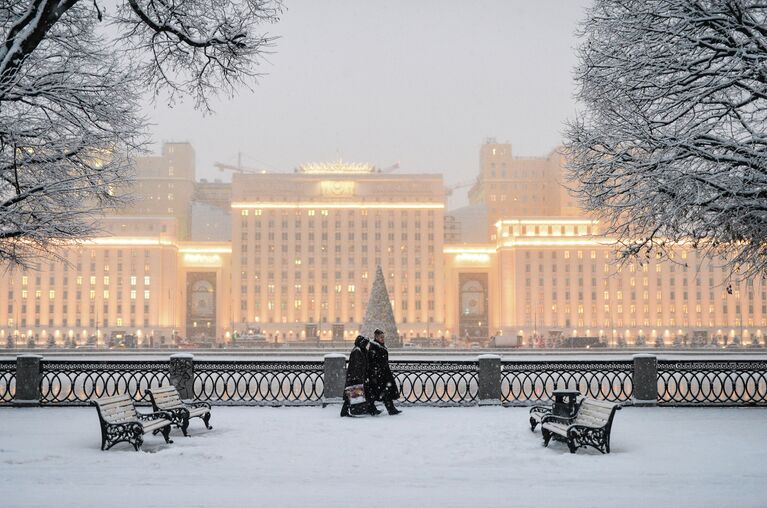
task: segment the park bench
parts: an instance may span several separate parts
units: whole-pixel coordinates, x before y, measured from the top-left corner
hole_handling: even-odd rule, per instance
[[[201,402],[183,403],[177,390],[173,385],[162,387],[147,389],[154,410],[168,412],[171,416],[172,423],[180,428],[185,436],[188,436],[187,429],[189,425],[189,419],[198,417],[202,419],[207,429],[213,429],[209,423],[211,415],[211,405],[206,402]]]
[[[137,452],[143,443],[143,435],[151,432],[155,434],[162,433],[166,443],[173,443],[169,436],[171,423],[170,414],[160,411],[147,414],[137,413],[133,399],[127,394],[114,396],[98,398],[90,401],[96,406],[100,422],[102,437],[101,450],[107,450],[119,442],[129,442]]]
[[[529,419],[531,430],[534,432],[537,425],[540,424],[543,418],[548,415],[555,414],[553,405],[535,405],[530,408],[529,415]],[[583,396],[578,396],[576,401],[574,410],[575,412],[572,416],[574,417],[580,405],[584,398]]]
[[[590,446],[604,453],[610,453],[610,438],[611,428],[615,412],[621,408],[619,404],[586,398],[582,400],[575,416],[571,418],[558,416],[551,414],[543,416],[541,420],[541,429],[546,447],[553,438],[566,442],[572,454],[580,447]]]

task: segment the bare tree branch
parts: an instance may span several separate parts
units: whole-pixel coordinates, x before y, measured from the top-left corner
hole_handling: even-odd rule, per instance
[[[156,94],[170,90],[171,100],[178,95],[192,95],[197,106],[208,110],[210,97],[221,93],[232,95],[236,85],[247,84],[257,76],[254,69],[260,55],[274,39],[256,32],[260,24],[275,22],[282,11],[279,0],[120,0],[114,13],[107,12],[92,0],[0,0],[0,261],[29,266],[36,257],[53,254],[62,243],[80,240],[97,233],[97,217],[109,209],[123,205],[129,197],[126,193],[131,177],[131,158],[143,148],[145,120],[139,115],[140,90]],[[109,31],[96,29],[101,21],[117,29],[118,37],[108,37]]]
[[[733,274],[744,276],[767,273],[767,5],[753,0],[596,0],[582,27],[576,78],[585,112],[568,126],[567,149],[573,186],[585,208],[596,213],[609,225],[608,232],[620,237],[626,256],[667,255],[680,243],[691,244],[713,257],[725,256]]]

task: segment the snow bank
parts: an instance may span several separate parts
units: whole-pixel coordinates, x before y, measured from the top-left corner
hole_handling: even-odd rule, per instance
[[[96,411],[92,408],[0,408],[0,486],[3,507],[166,506],[214,507],[221,506],[366,506],[464,507],[469,506],[588,506],[765,507],[767,472],[762,464],[767,448],[767,409],[756,408],[627,408],[617,413],[612,434],[612,455],[581,450],[574,456],[560,442],[543,449],[540,432],[530,433],[525,408],[405,408],[403,415],[339,419],[337,406],[326,408],[213,408],[212,432],[193,420],[190,439],[173,430],[174,444],[165,445],[160,436],[148,436],[142,453],[124,444],[102,453]]]

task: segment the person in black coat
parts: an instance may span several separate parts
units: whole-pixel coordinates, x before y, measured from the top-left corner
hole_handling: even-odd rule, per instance
[[[368,378],[369,370],[369,365],[367,351],[370,346],[370,341],[361,335],[356,338],[353,349],[350,354],[346,375],[345,387],[363,384],[364,386],[366,402],[352,406],[347,394],[344,390],[344,400],[341,411],[341,417],[368,413],[374,415],[381,413],[376,408],[370,397],[370,390]]]
[[[379,400],[383,401],[387,410],[390,415],[395,415],[401,413],[394,405],[394,400],[399,399],[399,391],[388,361],[388,351],[385,345],[385,336],[383,331],[376,329],[374,333],[374,339],[370,344],[368,351],[368,360],[370,392],[371,405],[375,405],[374,401]]]

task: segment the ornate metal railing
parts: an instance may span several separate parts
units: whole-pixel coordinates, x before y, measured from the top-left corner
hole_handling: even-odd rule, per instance
[[[443,405],[462,405],[471,404],[476,401],[478,392],[478,364],[472,361],[391,361],[390,367],[400,388],[401,395],[399,399],[405,403]]]
[[[658,403],[666,405],[767,405],[767,361],[676,361],[658,360]]]
[[[189,379],[193,376],[194,398],[218,404],[247,405],[315,405],[323,402],[325,361],[240,361],[234,360],[194,361],[190,358],[187,366],[175,359],[160,361],[131,360],[99,361],[42,360],[40,364],[39,401],[45,405],[86,405],[91,398],[127,393],[139,402],[148,403],[146,389],[169,384],[172,378],[183,386],[183,377],[172,373],[172,365]],[[554,389],[576,389],[588,397],[618,402],[630,402],[635,387],[633,377],[634,364],[633,360],[613,361],[566,361],[518,360],[501,362],[500,379],[497,375],[497,363],[484,363],[480,374],[480,361],[422,361],[391,361],[390,366],[401,389],[400,403],[424,405],[472,405],[478,402],[480,380],[494,394],[500,389],[501,402],[511,405],[524,405],[550,401]],[[657,401],[663,405],[767,405],[767,360],[658,360],[657,365]],[[23,384],[25,393],[39,383],[32,370],[16,368],[26,359],[0,361],[0,405],[14,403],[18,384]],[[643,382],[643,391],[654,388],[646,376],[639,376],[637,383]]]
[[[324,389],[323,361],[201,361],[195,363],[194,395],[196,399],[225,404],[281,405],[298,404],[314,404],[321,403]]]
[[[582,395],[592,398],[616,402],[625,402],[630,400],[633,392],[632,376],[633,372],[632,360],[622,361],[517,361],[502,363],[501,395],[503,403],[524,405],[541,401],[547,402],[553,399],[552,392],[557,389],[578,389]]]
[[[42,376],[40,387],[42,404],[61,404],[82,405],[87,404],[90,399],[105,396],[127,393],[137,401],[149,401],[145,389],[170,384],[168,376],[169,361],[48,361],[42,362]]]
[[[11,403],[15,395],[16,383],[16,360],[12,361],[0,361],[0,404],[6,404]]]

